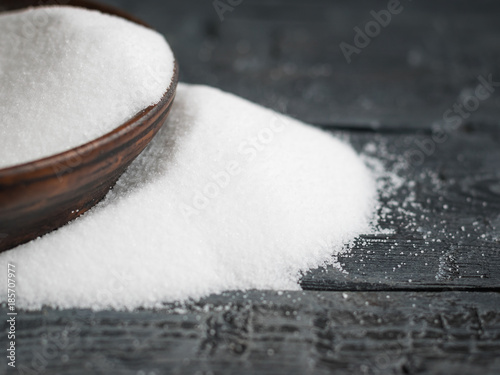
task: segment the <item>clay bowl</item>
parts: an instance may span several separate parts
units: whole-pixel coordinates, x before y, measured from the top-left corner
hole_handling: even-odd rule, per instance
[[[178,67],[176,63],[170,85],[159,103],[142,111],[130,120],[109,133],[86,144],[62,153],[21,165],[0,169],[0,252],[7,250],[36,238],[64,225],[84,213],[96,204],[105,196],[128,166],[143,150],[162,126],[170,111],[175,95],[178,78]],[[99,10],[104,13],[113,14],[146,26],[143,22],[119,10],[87,1],[70,1],[65,4]],[[12,10],[38,5],[39,1],[20,1],[0,0],[0,10]]]

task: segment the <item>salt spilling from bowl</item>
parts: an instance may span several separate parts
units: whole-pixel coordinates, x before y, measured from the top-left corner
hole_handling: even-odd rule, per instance
[[[159,102],[169,85],[174,69],[174,57],[164,38],[156,32],[121,18],[75,7],[38,7],[30,10],[0,13],[0,168],[31,161],[76,147],[108,133],[145,108]]]
[[[299,289],[300,272],[329,263],[358,235],[370,231],[377,199],[375,183],[370,172],[350,146],[317,129],[213,88],[180,84],[170,117],[146,150],[130,167],[104,201],[87,214],[53,233],[0,255],[0,278],[5,279],[8,262],[16,265],[18,308],[36,309],[48,305],[63,308],[79,307],[128,309],[160,306],[163,302],[182,301],[228,290],[267,289]],[[6,291],[2,288],[0,300],[6,301]]]

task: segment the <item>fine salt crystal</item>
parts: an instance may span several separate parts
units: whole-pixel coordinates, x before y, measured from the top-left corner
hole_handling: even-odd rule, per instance
[[[228,290],[268,289],[273,290],[296,290],[301,272],[329,263],[357,236],[370,231],[377,201],[376,184],[370,172],[351,147],[326,133],[237,97],[212,88],[180,84],[170,118],[142,155],[134,162],[102,203],[74,222],[44,237],[0,255],[0,279],[5,280],[8,262],[16,265],[18,308],[37,309],[45,305],[63,308],[130,309],[141,307],[157,307],[166,302],[194,299]],[[6,301],[6,290],[1,288],[0,301]]]
[[[106,134],[142,110],[159,101],[170,84],[174,67],[174,57],[164,38],[156,32],[121,18],[75,7],[38,7],[31,9],[0,14],[0,168],[31,161],[73,148]]]

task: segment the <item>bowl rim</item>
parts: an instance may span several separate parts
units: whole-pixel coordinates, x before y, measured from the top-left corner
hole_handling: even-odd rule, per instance
[[[41,158],[18,164],[2,168],[0,168],[0,188],[3,183],[13,184],[30,178],[33,173],[40,172],[47,168],[47,172],[41,174],[46,177],[57,174],[54,168],[51,167],[69,162],[76,156],[78,157],[89,154],[96,149],[103,148],[113,142],[142,125],[144,121],[153,116],[170,102],[175,95],[178,82],[179,70],[178,64],[174,55],[174,68],[170,83],[162,97],[157,103],[153,104],[137,113],[133,117],[101,136],[85,143],[67,150]],[[76,0],[63,5],[101,11],[101,12],[121,17],[151,29],[155,30],[143,21],[121,10],[108,5],[98,3],[86,0]],[[27,8],[19,8],[20,11]]]
[[[138,113],[128,120],[111,131],[101,136],[79,146],[42,158],[0,169],[0,185],[3,179],[8,178],[10,179],[27,173],[31,173],[62,164],[72,160],[76,156],[86,155],[94,150],[105,146],[127,134],[139,126],[141,126],[143,121],[154,115],[166,105],[172,98],[175,93],[178,80],[178,65],[176,59],[174,62],[174,72],[167,90],[159,102],[148,107]],[[48,174],[56,174],[55,172]]]

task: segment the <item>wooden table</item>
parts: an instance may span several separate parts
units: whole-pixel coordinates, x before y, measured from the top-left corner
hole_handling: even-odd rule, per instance
[[[302,279],[303,292],[227,292],[184,307],[172,304],[159,311],[144,310],[128,312],[59,311],[47,308],[37,312],[20,312],[18,319],[17,357],[20,373],[81,374],[302,374],[500,374],[500,90],[493,86],[488,99],[472,100],[481,77],[500,81],[500,8],[495,1],[401,1],[400,12],[391,15],[391,21],[347,62],[339,46],[343,42],[353,45],[357,26],[364,30],[376,13],[388,8],[388,1],[245,0],[219,16],[211,1],[108,1],[144,19],[166,35],[180,63],[182,81],[217,86],[348,138],[357,150],[368,149],[390,169],[397,169],[405,182],[400,188],[385,195],[382,202],[387,213],[381,225],[392,234],[364,236],[340,259],[344,272],[332,268],[309,271]],[[452,124],[442,117],[463,101],[471,109],[463,112],[460,123]]]

